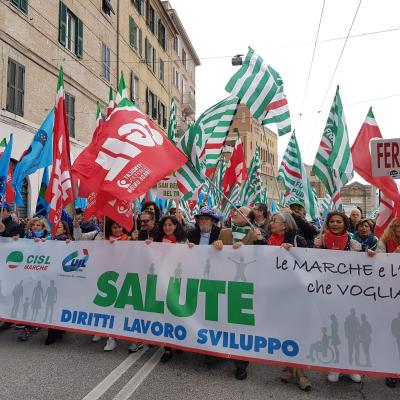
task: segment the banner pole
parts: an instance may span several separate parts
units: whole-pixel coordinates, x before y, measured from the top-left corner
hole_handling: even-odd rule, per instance
[[[256,228],[251,222],[248,218],[248,217],[243,214],[229,198],[218,188],[217,187],[206,175],[203,175],[203,176],[223,197],[232,207],[233,208],[240,214],[253,229],[257,229]]]

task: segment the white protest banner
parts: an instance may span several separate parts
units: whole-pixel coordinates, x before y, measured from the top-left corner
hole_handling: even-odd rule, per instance
[[[308,366],[315,369],[392,376],[400,376],[400,259],[398,254],[378,254],[372,259],[362,253],[308,249],[293,249],[289,251],[273,246],[243,246],[235,251],[229,245],[219,252],[211,246],[196,246],[190,250],[186,245],[157,243],[81,241],[69,243],[53,241],[35,243],[31,240],[2,240],[0,259],[0,318],[13,322],[21,321],[34,325],[59,327],[63,329],[159,344],[225,357],[294,366]]]
[[[400,138],[395,139],[373,139],[370,143],[371,149],[372,171],[372,176],[390,176],[393,178],[400,178]]]
[[[171,199],[175,199],[179,198],[180,194],[177,182],[177,178],[175,176],[171,176],[166,179],[162,180],[161,181],[157,183],[157,198]]]

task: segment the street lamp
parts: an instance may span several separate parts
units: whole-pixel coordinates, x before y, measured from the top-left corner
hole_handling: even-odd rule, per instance
[[[239,55],[234,56],[231,61],[232,62],[232,66],[238,66],[242,65],[243,62],[242,57],[244,55],[237,54]]]

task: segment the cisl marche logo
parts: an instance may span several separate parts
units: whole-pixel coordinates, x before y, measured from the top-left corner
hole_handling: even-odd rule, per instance
[[[15,251],[13,252],[12,252],[7,256],[6,263],[8,267],[8,268],[13,269],[17,268],[19,265],[19,264],[23,262],[23,253],[19,251]]]
[[[79,257],[79,253],[78,251],[74,251],[74,252],[65,257],[62,263],[63,269],[66,272],[72,272],[79,271],[81,272],[86,266],[86,264],[89,258],[89,254],[87,249],[81,249],[82,257]]]
[[[46,255],[39,255],[35,254],[24,257],[24,254],[20,251],[14,251],[9,254],[6,259],[6,263],[9,269],[14,269],[18,268],[21,264],[25,264],[23,268],[26,270],[39,271],[47,271],[49,267],[50,263],[50,256]]]

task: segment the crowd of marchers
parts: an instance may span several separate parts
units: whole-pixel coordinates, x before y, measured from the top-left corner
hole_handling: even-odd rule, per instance
[[[306,219],[307,212],[301,204],[294,201],[272,214],[266,204],[257,203],[250,207],[242,206],[232,207],[228,217],[224,220],[213,208],[202,207],[192,221],[188,221],[185,213],[181,209],[172,208],[162,213],[156,203],[151,201],[143,204],[139,215],[135,217],[134,228],[129,232],[115,222],[108,218],[98,220],[93,217],[87,220],[83,218],[82,210],[76,208],[74,218],[64,212],[58,225],[56,234],[52,237],[46,219],[38,216],[21,220],[8,203],[3,203],[0,227],[0,237],[8,237],[28,239],[37,241],[54,240],[69,242],[73,240],[107,240],[112,242],[120,240],[131,240],[142,241],[150,247],[153,241],[171,244],[184,243],[190,248],[200,245],[209,245],[222,252],[225,245],[231,245],[235,249],[249,245],[279,246],[289,251],[293,247],[299,247],[346,251],[367,252],[372,258],[377,252],[390,253],[400,253],[400,223],[394,218],[379,239],[374,234],[375,220],[363,218],[362,209],[354,208],[348,216],[340,211],[331,211],[326,216],[312,221]],[[283,383],[294,382],[303,390],[311,390],[311,381],[303,369],[287,367],[282,370],[280,378]],[[27,325],[14,325],[19,332],[16,340],[24,342],[40,328]],[[234,360],[236,379],[242,380],[247,378],[248,361]],[[49,328],[45,344],[50,345],[62,339],[64,331]],[[166,346],[160,362],[167,362],[180,353]],[[113,351],[119,343],[116,338],[108,337],[104,345],[104,351]],[[131,342],[128,347],[128,352],[136,352],[143,348],[143,343]],[[340,373],[330,372],[327,376],[328,382],[338,382]],[[205,356],[204,362],[211,367],[219,361],[215,357]],[[392,378],[385,378],[386,385],[394,388],[399,380]],[[362,380],[362,376],[353,373],[349,378],[359,384]],[[349,353],[349,363],[357,355],[357,348],[353,348]],[[11,323],[0,322],[1,330],[13,328]],[[102,336],[92,336],[92,342],[102,342]],[[367,337],[366,343],[372,339]]]

